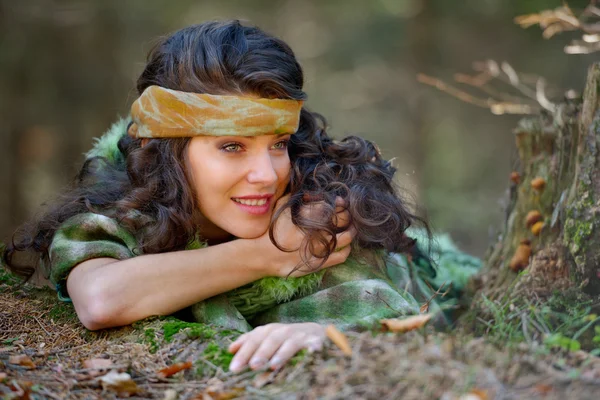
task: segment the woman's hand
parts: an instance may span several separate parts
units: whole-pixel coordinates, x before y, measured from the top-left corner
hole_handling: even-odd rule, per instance
[[[315,322],[286,324],[274,323],[258,327],[238,337],[229,347],[229,351],[235,355],[229,367],[231,372],[240,372],[247,366],[254,370],[268,365],[272,369],[276,369],[282,366],[300,350],[305,349],[312,352],[321,350],[326,335],[323,327]]]
[[[267,270],[267,275],[285,277],[299,277],[316,271],[317,267],[322,263],[322,259],[314,257],[309,253],[305,233],[292,223],[291,211],[288,207],[280,216],[274,227],[274,236],[278,244],[285,249],[294,250],[290,252],[280,251],[271,241],[268,231],[257,239],[260,256]],[[349,227],[345,231],[336,235],[337,239],[336,251],[332,253],[325,263],[320,268],[325,268],[345,262],[351,251],[350,245],[356,233],[354,227]],[[336,203],[336,211],[335,222],[337,226],[342,228],[347,226],[350,219],[349,213],[344,207],[344,200],[338,196]],[[303,216],[317,221],[322,213],[321,206],[318,202],[305,206],[301,211]],[[289,194],[278,200],[275,206],[275,211],[289,199]],[[320,248],[322,244],[316,243],[315,247]],[[302,264],[308,259],[308,266]]]

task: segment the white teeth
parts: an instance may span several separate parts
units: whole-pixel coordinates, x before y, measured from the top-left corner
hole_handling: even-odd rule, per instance
[[[250,199],[252,200],[238,199],[234,198],[233,200],[241,204],[252,206],[261,206],[266,204],[267,203],[267,199]]]

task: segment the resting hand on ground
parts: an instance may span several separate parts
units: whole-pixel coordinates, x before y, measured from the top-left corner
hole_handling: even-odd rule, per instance
[[[229,351],[235,354],[229,368],[233,372],[241,372],[247,365],[253,370],[268,366],[272,369],[281,367],[300,350],[306,349],[310,352],[321,350],[326,335],[324,327],[316,323],[302,323],[284,324],[274,323],[260,326],[238,337],[229,347]]]

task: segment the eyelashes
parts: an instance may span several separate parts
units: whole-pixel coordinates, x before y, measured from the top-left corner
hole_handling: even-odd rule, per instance
[[[244,150],[243,144],[236,142],[228,142],[220,146],[220,150],[226,153],[235,153],[240,152]],[[284,139],[275,143],[271,148],[274,150],[287,150],[290,139]]]

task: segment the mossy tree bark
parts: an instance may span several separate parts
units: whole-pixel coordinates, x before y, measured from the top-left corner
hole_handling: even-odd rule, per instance
[[[491,248],[486,258],[486,265],[480,277],[480,292],[493,299],[508,295],[512,297],[527,295],[543,298],[558,290],[574,289],[595,297],[600,294],[600,63],[590,66],[582,101],[570,101],[557,105],[553,111],[537,116],[523,119],[514,132],[520,160],[520,170],[513,177],[503,233]],[[524,269],[528,273],[516,274]]]

